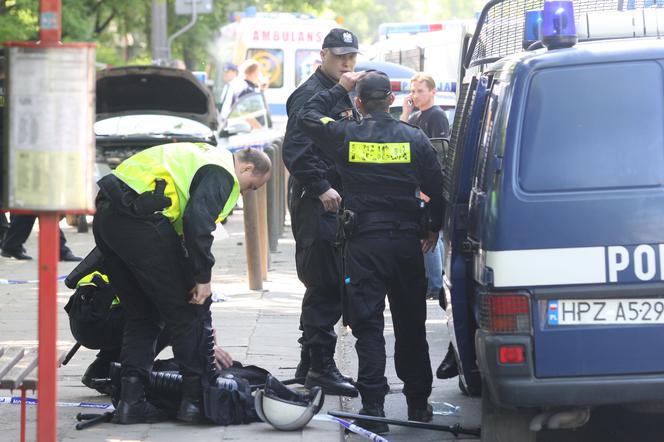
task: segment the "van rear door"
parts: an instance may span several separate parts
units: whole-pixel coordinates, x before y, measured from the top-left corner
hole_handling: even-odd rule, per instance
[[[522,110],[517,156],[509,162],[513,179],[506,184],[501,223],[494,250],[514,251],[529,257],[512,280],[502,280],[500,284],[529,286],[534,293],[533,312],[535,373],[538,377],[616,375],[664,372],[664,285],[664,65],[658,60],[637,60],[546,68],[532,73],[527,88],[526,107]]]

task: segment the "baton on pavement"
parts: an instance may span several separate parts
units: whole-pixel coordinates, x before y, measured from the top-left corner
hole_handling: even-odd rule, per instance
[[[372,416],[364,415],[333,410],[328,412],[329,415],[340,418],[346,418],[363,420],[365,421],[378,422],[395,425],[415,428],[449,432],[456,436],[460,434],[465,434],[469,435],[480,436],[480,428],[466,429],[462,427],[458,423],[452,426],[413,421],[409,421]]]
[[[80,413],[75,417],[80,422],[76,424],[76,430],[82,430],[100,423],[106,422],[110,422],[113,417],[115,412],[106,412],[102,414],[88,414]]]

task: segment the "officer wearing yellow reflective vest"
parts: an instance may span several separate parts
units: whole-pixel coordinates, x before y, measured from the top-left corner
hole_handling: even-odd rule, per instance
[[[426,311],[426,282],[422,254],[435,246],[442,219],[442,175],[434,149],[426,136],[420,129],[392,118],[387,110],[395,98],[391,91],[389,78],[382,72],[371,71],[366,73],[345,73],[333,88],[320,92],[307,102],[299,114],[299,124],[315,141],[320,140],[334,160],[342,180],[347,234],[344,256],[345,261],[346,307],[343,311],[355,337],[359,363],[359,371],[356,385],[361,395],[363,407],[359,414],[384,417],[384,398],[389,389],[384,373],[386,361],[385,342],[383,335],[385,294],[389,300],[395,334],[395,365],[397,374],[403,382],[410,420],[429,421],[432,417],[431,407],[428,403],[432,382],[432,374],[425,329]],[[361,121],[336,121],[326,116],[335,104],[356,87],[356,105],[364,117]],[[423,225],[418,194],[420,190],[431,197],[428,219]],[[387,424],[360,420],[360,424],[377,433],[389,432]]]
[[[93,229],[96,243],[104,258],[104,267],[126,312],[126,318],[121,355],[122,370],[121,395],[113,422],[124,424],[161,421],[167,418],[166,414],[146,402],[144,390],[154,359],[155,343],[164,325],[170,330],[173,352],[183,377],[183,398],[176,418],[186,422],[199,422],[202,417],[202,385],[205,381],[205,357],[201,354],[202,342],[206,339],[204,322],[209,316],[211,269],[215,262],[211,250],[215,225],[229,214],[241,194],[261,187],[269,179],[271,164],[267,155],[255,149],[245,149],[233,154],[224,149],[201,143],[175,143],[148,148],[123,161],[113,172],[100,180]]]

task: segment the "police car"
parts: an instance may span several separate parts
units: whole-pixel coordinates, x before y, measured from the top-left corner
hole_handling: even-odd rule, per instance
[[[664,44],[659,26],[664,14],[655,2],[629,1],[624,10],[615,10],[618,2],[605,0],[540,2],[544,10],[526,12],[523,1],[495,0],[485,6],[464,57],[464,70],[446,163],[445,195],[447,206],[445,225],[446,275],[445,284],[450,330],[461,374],[461,387],[470,393],[482,391],[482,441],[535,441],[536,431],[545,428],[571,428],[585,424],[594,405],[643,402],[664,399],[664,353],[657,347],[664,337],[664,65]]]

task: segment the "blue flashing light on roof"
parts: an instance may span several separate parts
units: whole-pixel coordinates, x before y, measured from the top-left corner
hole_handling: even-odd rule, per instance
[[[525,20],[523,40],[523,48],[526,49],[532,44],[540,40],[541,38],[541,29],[543,17],[542,18],[543,12],[542,10],[530,10],[525,12]]]
[[[575,45],[577,41],[573,4],[572,0],[552,0],[550,1],[545,1],[542,16],[542,43],[549,49],[556,49],[570,47]]]

